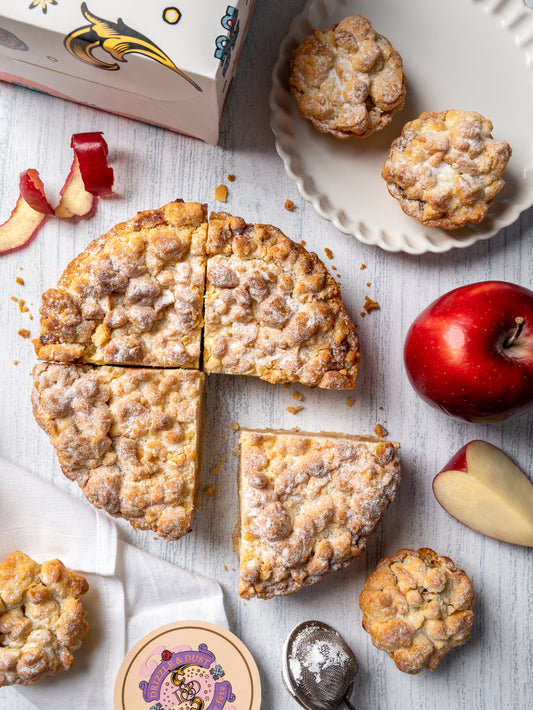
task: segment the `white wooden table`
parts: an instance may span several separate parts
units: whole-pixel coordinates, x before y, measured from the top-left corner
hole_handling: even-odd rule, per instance
[[[30,341],[17,334],[22,327],[37,335],[40,294],[53,285],[68,262],[94,237],[140,210],[154,208],[177,197],[207,202],[215,210],[214,188],[223,181],[230,187],[226,209],[251,221],[273,223],[339,269],[345,304],[359,324],[363,359],[353,408],[345,405],[348,393],[278,387],[253,379],[210,376],[206,393],[206,431],[201,489],[213,484],[216,496],[201,495],[193,533],[178,542],[164,542],[119,523],[122,538],[175,564],[216,579],[222,585],[231,629],[247,644],[256,659],[262,679],[264,710],[284,710],[297,707],[282,685],[280,671],[281,651],[287,633],[299,622],[313,617],[328,622],[342,632],[361,662],[353,698],[358,710],[421,708],[428,710],[527,710],[533,707],[533,616],[530,611],[533,576],[533,550],[506,545],[474,533],[449,517],[435,501],[431,488],[432,477],[461,445],[477,437],[501,447],[532,475],[533,414],[498,424],[472,425],[452,420],[421,402],[408,383],[402,366],[402,345],[407,328],[422,307],[447,290],[477,280],[502,279],[533,287],[533,213],[531,209],[491,240],[441,255],[408,256],[368,247],[339,232],[300,197],[276,153],[269,121],[270,74],[280,43],[304,0],[270,0],[257,6],[224,117],[220,144],[215,147],[154,127],[9,85],[0,84],[0,220],[7,218],[16,201],[19,171],[36,166],[52,196],[58,191],[71,162],[70,137],[74,132],[103,130],[116,176],[116,197],[101,201],[93,218],[77,222],[51,220],[27,249],[0,259],[2,345],[0,349],[0,454],[79,496],[78,489],[63,477],[51,446],[32,418],[29,396],[34,355]],[[231,543],[237,512],[235,437],[230,422],[251,426],[371,433],[378,422],[401,444],[403,479],[398,497],[362,558],[345,570],[290,597],[245,603],[236,595],[238,562]],[[400,673],[386,655],[376,650],[362,628],[358,599],[365,577],[382,557],[404,547],[426,546],[450,557],[472,577],[477,596],[473,634],[467,645],[451,653],[434,672],[411,677]],[[13,689],[1,689],[0,710],[20,710],[30,706]],[[296,389],[304,393],[303,410],[295,416],[287,412]],[[359,317],[366,295],[378,300],[381,307],[364,318]],[[11,297],[24,298],[30,311],[23,314]],[[287,197],[296,203],[294,212],[283,209]],[[331,262],[324,254],[326,246],[334,253]],[[235,182],[227,183],[226,175],[235,174]]]

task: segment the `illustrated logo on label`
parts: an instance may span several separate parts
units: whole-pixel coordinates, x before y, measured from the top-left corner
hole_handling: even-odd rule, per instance
[[[116,22],[97,17],[88,10],[87,4],[83,2],[80,7],[82,13],[89,24],[74,30],[64,38],[64,45],[68,52],[77,59],[100,69],[111,71],[116,71],[120,68],[118,62],[126,62],[125,55],[129,53],[141,54],[171,69],[182,77],[199,91],[202,91],[201,87],[190,77],[178,68],[170,58],[153,42],[149,38],[127,25],[119,17]],[[98,47],[116,61],[110,63],[100,59],[93,53]]]
[[[149,706],[148,710],[223,710],[235,710],[226,704],[234,702],[236,698],[229,681],[221,680],[225,675],[223,667],[217,662],[214,654],[208,648],[206,644],[199,644],[198,649],[194,650],[189,647],[183,647],[175,651],[164,648],[160,652],[160,661],[152,671],[148,680],[142,680],[139,684],[143,699]],[[151,654],[143,661],[141,673],[154,666],[153,649]]]

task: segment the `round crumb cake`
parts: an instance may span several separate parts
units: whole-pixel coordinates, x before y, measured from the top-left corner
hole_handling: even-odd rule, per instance
[[[31,685],[43,678],[70,668],[74,660],[72,652],[79,648],[89,628],[85,618],[86,613],[79,598],[88,591],[89,585],[83,576],[67,568],[57,559],[38,564],[23,552],[17,551],[9,555],[0,565],[0,687],[14,684]]]
[[[478,113],[448,109],[439,113],[426,112],[405,125],[400,136],[393,141],[382,174],[391,195],[398,200],[404,212],[429,227],[439,226],[448,229],[459,228],[468,223],[479,223],[485,218],[488,208],[505,183],[502,176],[511,155],[511,149],[507,142],[492,138],[493,123]]]
[[[406,80],[401,57],[386,38],[375,31],[369,20],[359,14],[324,29],[315,29],[293,53],[290,77],[291,93],[297,101],[300,114],[310,120],[318,131],[332,134],[338,138],[365,137],[387,126],[395,113],[403,107],[406,90]]]
[[[433,671],[445,655],[454,647],[464,644],[469,637],[474,618],[472,607],[475,599],[472,582],[464,571],[456,567],[451,559],[438,555],[428,547],[417,551],[402,549],[393,556],[382,559],[375,570],[366,579],[359,601],[363,615],[362,626],[371,636],[374,646],[388,654],[394,661],[398,669],[408,674],[416,674],[426,667]]]

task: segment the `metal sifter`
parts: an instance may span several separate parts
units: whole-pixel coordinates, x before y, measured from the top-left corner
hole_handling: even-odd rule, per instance
[[[355,676],[358,671],[358,664],[353,652],[338,632],[327,624],[317,621],[306,621],[293,629],[284,646],[282,669],[283,680],[290,694],[300,705],[308,710],[333,710],[340,707],[356,710],[346,697],[351,693]]]

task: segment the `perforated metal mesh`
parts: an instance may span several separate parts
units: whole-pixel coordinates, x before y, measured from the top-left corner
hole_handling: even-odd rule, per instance
[[[292,633],[287,646],[287,672],[296,696],[300,703],[313,710],[333,710],[344,700],[358,670],[357,661],[353,653],[342,637],[332,628],[319,622],[306,622],[295,629]]]

